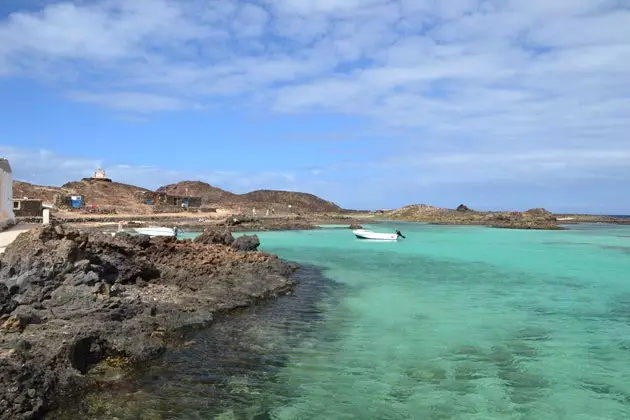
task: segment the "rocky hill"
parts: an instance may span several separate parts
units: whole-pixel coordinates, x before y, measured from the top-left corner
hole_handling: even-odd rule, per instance
[[[500,228],[553,230],[560,229],[556,217],[550,212],[542,208],[534,209],[523,212],[485,212],[473,211],[463,204],[459,206],[457,210],[441,208],[420,204],[407,206],[391,211],[384,215],[385,219],[427,222],[432,224],[477,225],[488,226]]]
[[[297,211],[320,212],[338,212],[342,209],[338,205],[311,194],[299,192],[271,190],[258,190],[243,194],[235,194],[200,181],[183,181],[176,184],[172,184],[161,187],[157,191],[175,195],[193,196],[202,197],[203,205],[243,206],[260,208],[261,212],[265,208],[285,209],[289,204]]]
[[[134,212],[145,213],[149,211],[149,207],[141,203],[138,198],[138,195],[145,192],[151,192],[148,189],[122,183],[93,180],[82,180],[84,181],[70,182],[65,184],[61,187],[62,189],[79,195],[83,195],[85,204],[89,205],[93,204],[102,207],[115,207],[120,210]]]
[[[342,209],[334,203],[325,200],[312,194],[306,193],[286,191],[268,190],[259,190],[247,193],[240,196],[243,202],[262,207],[270,207],[281,208],[290,205],[298,210],[303,210],[311,212],[338,212]]]
[[[202,203],[210,205],[215,205],[229,203],[237,203],[238,199],[237,195],[225,190],[213,186],[207,183],[199,181],[183,181],[181,182],[160,187],[157,191],[173,195],[187,196],[202,197]]]
[[[20,199],[25,198],[40,199],[47,203],[53,203],[55,194],[62,192],[62,188],[56,187],[41,186],[19,181],[13,181],[13,198]]]
[[[274,208],[279,212],[286,212],[289,204],[295,212],[338,212],[342,209],[334,203],[327,201],[312,194],[298,192],[269,190],[260,190],[242,194],[236,194],[199,181],[184,181],[160,187],[157,191],[173,195],[202,197],[202,203],[208,207],[256,208],[261,212],[268,208]],[[88,205],[93,204],[103,208],[115,208],[119,212],[125,212],[142,214],[150,212],[151,208],[138,200],[138,194],[151,191],[145,188],[121,183],[87,179],[80,181],[67,183],[60,187],[45,187],[18,181],[14,182],[14,198],[21,198],[26,197],[40,199],[53,204],[55,194],[61,193],[67,195],[75,194],[84,196],[84,202]]]

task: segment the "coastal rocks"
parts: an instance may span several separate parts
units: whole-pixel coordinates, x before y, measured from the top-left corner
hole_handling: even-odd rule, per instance
[[[260,244],[259,239],[257,235],[244,235],[237,238],[231,245],[232,248],[238,251],[256,251]]]
[[[308,230],[317,229],[317,226],[316,226],[305,218],[299,217],[260,218],[252,218],[248,216],[242,217],[233,217],[226,220],[225,224],[232,231],[269,231],[292,230]]]
[[[405,207],[388,213],[385,218],[396,220],[400,220],[419,221],[434,224],[457,225],[478,225],[498,228],[519,229],[556,230],[562,229],[558,225],[555,216],[546,210],[542,209],[533,209],[526,212],[479,212],[470,210],[465,205],[460,205],[457,210],[452,210],[444,209],[423,205],[414,205]]]
[[[541,216],[549,216],[553,214],[549,211],[543,208],[533,208],[535,209],[531,209],[524,212],[524,214],[530,215]]]
[[[228,246],[232,244],[235,240],[231,232],[226,228],[220,228],[206,228],[201,235],[194,239],[194,243],[204,244],[208,245],[213,244],[219,244]]]
[[[244,223],[252,223],[257,222],[258,219],[255,218],[250,216],[244,215],[232,215],[226,220],[225,225],[228,226],[236,226],[240,225]]]
[[[355,230],[359,229],[363,229],[362,225],[355,223],[351,223],[349,227],[350,229]]]
[[[0,260],[0,419],[37,418],[63,400],[86,389],[97,381],[89,372],[103,360],[119,357],[133,364],[155,357],[163,352],[178,329],[203,327],[213,320],[217,314],[246,306],[290,291],[295,283],[290,277],[297,267],[263,252],[240,252],[226,245],[184,241],[164,237],[152,238],[119,234],[114,237],[97,233],[84,233],[53,224],[21,234],[6,250]],[[246,250],[253,247],[253,242],[247,242]]]

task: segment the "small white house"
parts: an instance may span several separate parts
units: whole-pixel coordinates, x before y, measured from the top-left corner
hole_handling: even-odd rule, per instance
[[[13,210],[13,206],[12,187],[13,189],[12,171],[11,167],[7,159],[0,158],[0,227],[4,227],[15,222],[15,216]]]

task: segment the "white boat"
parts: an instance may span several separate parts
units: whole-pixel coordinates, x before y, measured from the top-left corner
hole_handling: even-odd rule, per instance
[[[148,235],[152,237],[159,236],[171,236],[169,237],[177,236],[178,231],[177,228],[159,227],[148,227],[146,228],[131,228],[130,230],[138,234]],[[123,232],[123,225],[127,224],[123,222],[124,223],[119,223],[118,232]]]
[[[364,229],[360,229],[352,231],[355,236],[360,239],[373,240],[392,241],[396,241],[399,237],[399,235],[395,233],[394,234],[384,233],[379,233],[371,231]]]
[[[149,227],[147,228],[132,228],[136,233],[151,236],[176,236],[175,228],[159,227]]]

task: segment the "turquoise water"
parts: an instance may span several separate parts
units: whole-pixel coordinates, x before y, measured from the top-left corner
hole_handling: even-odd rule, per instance
[[[569,231],[552,232],[503,230],[474,227],[441,227],[398,223],[407,240],[394,243],[356,241],[348,231],[277,232],[260,234],[263,248],[291,260],[325,266],[328,277],[349,287],[341,301],[327,308],[325,328],[332,329],[337,341],[306,341],[294,349],[277,379],[299,390],[297,398],[270,412],[277,419],[573,419],[630,419],[630,228],[600,225],[581,226]],[[391,231],[394,225],[371,227],[383,231]]]
[[[141,376],[130,392],[114,394],[116,405],[144,406],[136,401],[139,394],[155,418],[200,419],[381,419],[458,420],[485,419],[553,420],[630,419],[630,227],[582,224],[567,231],[526,231],[400,223],[365,227],[388,233],[399,227],[408,238],[398,242],[375,242],[355,240],[350,230],[326,229],[312,231],[259,233],[263,250],[279,254],[283,258],[320,267],[327,278],[308,275],[294,295],[224,322],[199,335],[189,349],[168,353],[163,361]],[[102,418],[141,418],[138,413],[126,414],[110,410]]]

